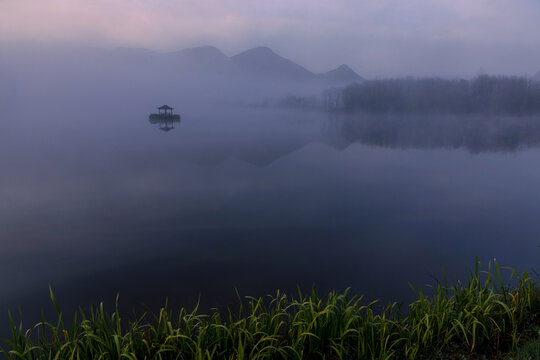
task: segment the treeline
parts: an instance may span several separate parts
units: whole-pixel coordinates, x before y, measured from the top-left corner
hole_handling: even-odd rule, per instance
[[[327,110],[343,110],[347,112],[423,114],[437,113],[442,114],[467,114],[478,113],[523,115],[540,113],[540,83],[523,77],[502,77],[482,75],[472,80],[465,80],[461,79],[451,80],[436,78],[418,79],[414,78],[371,80],[348,86],[337,95],[335,91],[323,93],[323,100]]]
[[[310,109],[315,109],[320,107],[320,102],[318,98],[314,97],[303,97],[291,95],[284,98],[279,101],[279,106],[282,107],[287,108]]]

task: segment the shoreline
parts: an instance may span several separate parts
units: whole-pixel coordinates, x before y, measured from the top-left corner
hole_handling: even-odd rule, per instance
[[[71,324],[64,324],[63,315],[52,290],[49,295],[58,313],[56,323],[42,322],[27,330],[10,315],[13,336],[2,343],[3,354],[8,359],[80,358],[85,359],[103,358],[224,359],[480,359],[535,359],[540,350],[540,292],[538,275],[518,274],[513,269],[503,268],[494,261],[483,270],[478,260],[466,281],[448,285],[443,271],[442,279],[429,287],[414,289],[417,300],[402,306],[397,303],[388,304],[382,311],[373,310],[377,301],[368,302],[361,297],[350,295],[348,289],[340,294],[332,292],[322,298],[314,290],[309,294],[286,295],[277,290],[276,295],[259,298],[240,297],[238,310],[216,311],[209,314],[200,314],[197,309],[170,309],[166,306],[154,314],[139,314],[139,321],[125,321],[118,312],[118,297],[115,311],[109,314],[102,303],[86,312],[80,310]],[[502,277],[508,273],[514,286],[509,289]]]

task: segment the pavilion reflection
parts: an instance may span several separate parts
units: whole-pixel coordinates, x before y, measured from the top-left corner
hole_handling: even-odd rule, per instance
[[[174,123],[180,123],[180,115],[171,113],[174,108],[164,105],[158,108],[158,114],[149,114],[149,122],[152,124],[159,124],[159,129],[163,131],[168,132],[174,129]]]

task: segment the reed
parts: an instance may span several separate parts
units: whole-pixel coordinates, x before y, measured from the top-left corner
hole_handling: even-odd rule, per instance
[[[87,311],[79,310],[70,324],[64,322],[62,312],[52,292],[51,299],[58,312],[57,320],[53,323],[43,320],[30,329],[25,329],[9,315],[12,331],[11,339],[5,339],[2,352],[7,359],[247,359],[455,359],[459,356],[497,358],[511,355],[520,360],[539,351],[540,299],[538,276],[499,267],[496,261],[490,262],[484,271],[478,261],[466,280],[449,286],[443,271],[442,280],[428,289],[415,288],[416,300],[409,305],[405,315],[396,302],[378,311],[374,310],[375,302],[367,302],[363,297],[351,296],[349,289],[340,294],[332,292],[322,298],[314,291],[304,295],[300,290],[294,297],[277,291],[275,295],[261,298],[241,297],[238,310],[200,314],[196,306],[191,312],[184,308],[173,310],[166,306],[155,314],[143,314],[135,321],[124,321],[117,310],[108,313],[102,304]],[[511,281],[504,281],[502,273],[508,273]]]

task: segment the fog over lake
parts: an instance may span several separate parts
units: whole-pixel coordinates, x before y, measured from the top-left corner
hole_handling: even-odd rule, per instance
[[[388,301],[405,301],[413,294],[408,286],[430,283],[443,266],[450,277],[463,275],[466,266],[473,266],[476,253],[484,263],[496,257],[500,264],[523,269],[540,268],[537,246],[540,229],[540,116],[352,114],[285,108],[275,105],[286,95],[317,96],[328,85],[315,75],[304,74],[310,83],[262,82],[260,74],[247,75],[234,67],[208,75],[207,69],[178,72],[152,62],[167,63],[166,56],[130,54],[133,67],[116,64],[109,57],[125,59],[126,49],[115,52],[94,51],[58,56],[48,52],[38,67],[33,51],[2,56],[2,118],[0,122],[0,274],[2,285],[0,312],[20,306],[30,319],[47,304],[49,283],[66,310],[104,300],[110,305],[118,292],[123,306],[130,309],[145,304],[154,309],[168,299],[173,304],[193,306],[200,297],[203,309],[235,302],[237,289],[243,295],[265,295],[279,289],[289,292],[314,286],[322,292],[351,287],[353,292]],[[147,119],[162,104],[172,105],[182,120],[166,133]],[[217,55],[224,67],[230,61]],[[268,54],[263,48],[255,56]]]

